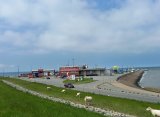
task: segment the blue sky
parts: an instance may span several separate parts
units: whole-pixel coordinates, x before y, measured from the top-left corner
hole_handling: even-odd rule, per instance
[[[16,70],[18,65],[22,71],[24,70],[36,69],[40,67],[45,68],[53,68],[58,69],[58,67],[69,64],[73,65],[73,57],[76,65],[88,64],[91,67],[105,67],[109,68],[114,65],[118,65],[123,67],[146,66],[160,66],[160,43],[160,4],[160,0],[13,0],[0,0],[0,55],[1,53],[0,62],[0,71],[6,70],[7,71],[12,71]]]

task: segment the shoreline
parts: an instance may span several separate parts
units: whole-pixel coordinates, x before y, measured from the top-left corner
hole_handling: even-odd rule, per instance
[[[144,75],[145,71],[141,70],[139,71],[138,71],[131,73],[120,76],[117,80],[117,82],[118,82],[127,86],[139,89],[148,91],[158,93],[160,93],[160,89],[153,88],[149,87],[141,87],[139,84],[139,83],[143,77],[143,73]]]
[[[143,70],[139,70],[139,71],[134,72],[120,76],[117,80],[117,82],[122,83],[123,84],[134,88],[143,89],[139,84],[139,82],[141,79],[144,73],[144,71]]]

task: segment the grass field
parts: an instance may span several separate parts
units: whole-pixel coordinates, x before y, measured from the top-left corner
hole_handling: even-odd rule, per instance
[[[57,103],[43,99],[40,98],[35,96],[18,91],[17,90],[6,85],[0,81],[0,117],[101,117],[103,116],[96,113],[90,112],[83,109],[78,109],[65,104]]]
[[[78,98],[75,96],[77,92],[77,91],[69,89],[67,89],[66,93],[61,93],[62,88],[60,88],[53,86],[49,86],[53,88],[50,91],[46,90],[47,85],[42,84],[38,83],[33,83],[17,79],[11,79],[5,78],[5,79],[20,85],[24,87],[41,93],[60,98],[67,100],[74,101],[72,102],[84,104],[83,98],[85,97],[83,96],[89,95],[93,97],[93,106],[100,107],[106,109],[110,109],[115,111],[122,112],[128,114],[135,115],[139,117],[150,117],[151,115],[150,113],[146,111],[146,108],[149,106],[153,108],[160,109],[160,105],[158,104],[146,102],[139,101],[127,99],[117,98],[109,96],[110,97],[106,96],[89,93],[81,92],[81,94],[82,94],[80,98]]]
[[[91,78],[85,78],[82,80],[77,81],[79,80],[71,80],[67,79],[62,82],[64,83],[70,83],[77,84],[81,84],[88,83],[96,81]]]

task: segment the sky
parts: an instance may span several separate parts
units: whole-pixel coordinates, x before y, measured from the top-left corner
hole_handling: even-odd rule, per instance
[[[21,71],[42,68],[57,69],[61,66],[70,65],[81,65],[86,64],[90,67],[104,67],[109,68],[115,65],[118,65],[122,67],[160,66],[160,11],[160,0],[13,0],[0,0],[0,71],[15,71],[18,67]]]

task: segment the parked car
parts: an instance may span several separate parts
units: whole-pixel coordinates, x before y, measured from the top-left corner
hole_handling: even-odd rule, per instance
[[[60,77],[63,79],[67,78],[67,75],[64,75]]]
[[[50,77],[45,78],[48,79],[50,79]]]
[[[64,86],[66,88],[74,88],[74,85],[71,83],[65,83]]]

